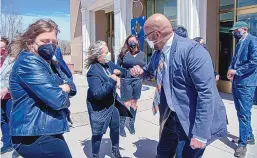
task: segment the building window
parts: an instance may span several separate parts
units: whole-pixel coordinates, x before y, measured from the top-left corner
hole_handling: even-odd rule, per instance
[[[161,13],[165,15],[170,21],[174,21],[174,19],[177,19],[177,0],[156,0],[155,3],[155,12],[157,13]]]
[[[146,3],[147,8],[146,9],[147,18],[151,16],[152,14],[156,13],[160,13],[164,15],[169,19],[172,24],[173,25],[177,25],[177,0],[147,0]],[[153,51],[147,44],[147,62],[151,58]]]
[[[225,10],[234,9],[234,0],[220,0],[220,10]]]
[[[256,13],[246,14],[238,15],[237,17],[237,21],[243,21],[249,24],[249,30],[250,34],[251,34],[255,36],[257,36],[257,11]]]
[[[244,7],[246,6],[257,5],[257,0],[237,0],[237,8]]]
[[[233,54],[233,38],[231,32],[229,32],[229,29],[232,28],[234,21],[234,14],[233,12],[230,12],[226,13],[220,14],[220,22],[219,41],[219,69],[220,79],[223,80],[227,80],[227,74],[228,68],[230,64]]]

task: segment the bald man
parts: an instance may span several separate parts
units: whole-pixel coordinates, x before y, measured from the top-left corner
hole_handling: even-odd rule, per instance
[[[157,150],[157,158],[170,158],[174,156],[184,158],[195,158],[202,157],[206,146],[218,138],[225,137],[227,133],[226,116],[226,110],[217,90],[215,78],[213,74],[213,67],[211,58],[208,52],[198,43],[189,39],[181,37],[174,33],[171,25],[168,19],[163,14],[153,14],[146,22],[144,28],[146,33],[145,38],[149,45],[156,50],[153,55],[148,66],[142,70],[139,66],[135,66],[131,71],[132,75],[138,75],[144,73],[146,76],[152,73],[156,75],[157,87],[153,103],[153,108],[154,115],[159,109],[160,117],[160,124],[163,128]]]

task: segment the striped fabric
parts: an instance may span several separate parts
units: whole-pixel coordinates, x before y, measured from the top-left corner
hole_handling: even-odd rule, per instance
[[[158,112],[158,107],[160,103],[160,96],[162,84],[163,74],[163,68],[165,59],[164,58],[164,53],[161,53],[160,59],[159,62],[157,71],[156,76],[156,86],[155,95],[154,97],[152,110],[154,115]]]

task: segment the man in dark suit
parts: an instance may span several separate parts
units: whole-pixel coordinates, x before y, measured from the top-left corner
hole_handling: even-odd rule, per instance
[[[156,50],[153,55],[148,66],[142,70],[139,66],[135,66],[131,71],[132,76],[144,73],[147,75],[154,72],[156,77],[157,87],[152,107],[154,114],[159,110],[160,116],[160,123],[163,128],[157,150],[157,158],[169,158],[174,156],[179,157],[192,157],[197,158],[202,157],[206,145],[221,137],[225,137],[227,133],[226,116],[226,112],[225,107],[219,95],[216,85],[215,78],[213,74],[213,67],[211,58],[208,52],[198,43],[189,39],[181,37],[174,33],[171,25],[168,19],[163,14],[155,14],[147,19],[144,28],[146,34],[145,38],[149,45]]]
[[[234,155],[237,157],[245,157],[247,150],[246,148],[247,144],[254,144],[255,142],[254,136],[252,132],[251,121],[251,110],[253,106],[254,91],[255,91],[257,84],[257,37],[253,36],[248,33],[248,24],[244,22],[239,21],[234,24],[233,28],[230,29],[232,32],[235,39],[239,40],[236,46],[235,53],[232,59],[227,76],[230,81],[233,81],[232,85],[232,89],[234,101],[237,112],[239,123],[239,134],[238,147],[236,150]]]

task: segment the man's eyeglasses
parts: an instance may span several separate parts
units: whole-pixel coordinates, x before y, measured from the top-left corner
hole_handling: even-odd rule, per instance
[[[152,31],[149,33],[145,35],[144,35],[143,39],[145,39],[151,34],[157,31],[155,30],[153,31]]]

